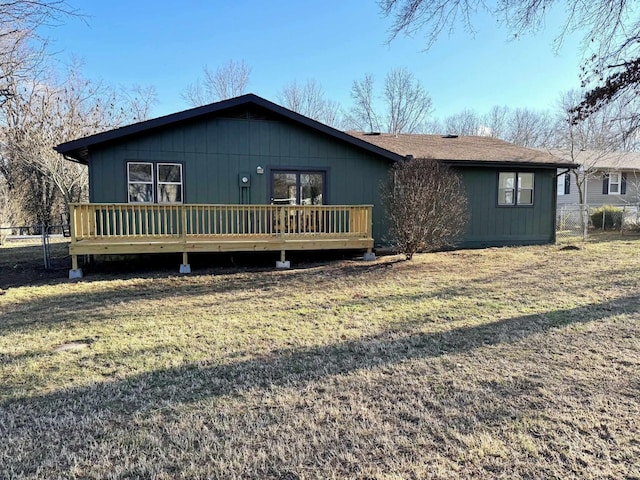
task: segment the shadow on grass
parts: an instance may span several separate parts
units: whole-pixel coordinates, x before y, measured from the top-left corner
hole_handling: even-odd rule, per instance
[[[68,283],[68,271],[71,267],[71,258],[68,253],[68,242],[51,244],[53,268],[48,271],[44,269],[43,262],[42,245],[13,246],[9,248],[0,248],[0,289],[5,289],[26,286],[54,285]],[[111,260],[80,264],[86,276],[81,281],[85,283],[109,280],[124,280],[132,278],[169,278],[178,274],[178,267],[182,262],[182,254],[149,254],[143,255],[117,256]],[[274,271],[275,261],[279,259],[280,252],[235,252],[233,253],[193,253],[189,256],[192,269],[194,275],[219,275],[245,272]],[[333,262],[353,259],[362,256],[362,252],[353,250],[322,250],[318,251],[292,251],[287,253],[287,257],[291,262],[293,270],[304,270]],[[375,263],[367,262],[349,269],[355,271],[382,269],[397,261],[384,263]]]
[[[347,374],[363,369],[379,368],[410,360],[430,358],[448,354],[462,353],[485,346],[514,342],[566,325],[596,321],[624,313],[634,314],[640,311],[640,296],[633,295],[577,308],[551,311],[544,314],[520,316],[475,326],[455,328],[441,333],[406,333],[394,330],[373,336],[314,348],[273,350],[267,354],[249,360],[226,364],[202,362],[135,375],[122,380],[101,383],[88,387],[76,388],[35,397],[15,398],[4,403],[2,417],[14,409],[26,409],[36,416],[65,411],[65,415],[83,415],[106,409],[112,409],[120,413],[131,414],[169,404],[179,404],[228,395],[238,395],[247,390],[267,389],[273,386],[299,387],[329,376]]]

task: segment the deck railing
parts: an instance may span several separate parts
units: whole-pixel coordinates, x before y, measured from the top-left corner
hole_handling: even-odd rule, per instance
[[[108,239],[143,239],[240,237],[265,238],[276,236],[363,237],[372,238],[372,205],[345,206],[325,205],[216,205],[194,204],[167,205],[161,204],[71,204],[72,241]]]

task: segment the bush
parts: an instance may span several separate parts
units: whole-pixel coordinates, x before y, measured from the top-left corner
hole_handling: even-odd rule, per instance
[[[432,159],[410,159],[396,164],[389,174],[387,181],[382,188],[382,197],[389,224],[390,239],[398,252],[405,254],[407,261],[411,259],[414,253],[441,249],[454,244],[463,233],[468,218],[467,201],[462,181],[450,168]]]
[[[622,225],[623,209],[611,206],[604,206],[594,210],[590,216],[593,227],[597,229],[610,230],[616,230],[621,228]]]

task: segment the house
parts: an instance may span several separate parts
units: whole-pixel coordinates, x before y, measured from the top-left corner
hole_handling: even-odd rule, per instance
[[[89,204],[72,206],[71,276],[81,276],[77,261],[78,255],[179,252],[183,254],[182,271],[189,271],[188,252],[280,250],[280,265],[286,266],[285,251],[301,249],[362,249],[368,252],[385,241],[386,231],[379,189],[393,162],[403,161],[407,155],[433,157],[448,163],[463,175],[471,211],[471,224],[460,246],[512,245],[554,242],[556,169],[571,166],[547,154],[484,137],[401,136],[352,134],[339,131],[249,93],[239,97],[112,130],[58,145],[55,149],[69,160],[89,165]]]
[[[564,206],[584,204],[590,207],[599,207],[604,205],[625,206],[640,204],[640,153],[634,152],[608,152],[589,150],[573,152],[558,150],[549,152],[561,161],[573,161],[580,166],[574,172],[558,171],[557,202],[558,210]],[[580,187],[582,191],[582,199],[580,195]]]
[[[418,158],[432,158],[447,164],[459,174],[463,181],[468,199],[470,218],[466,231],[458,246],[469,248],[496,246],[540,244],[555,242],[555,194],[558,168],[565,172],[577,166],[571,162],[556,158],[545,152],[518,146],[492,137],[475,136],[405,134],[353,134],[380,147],[404,156],[409,155]]]

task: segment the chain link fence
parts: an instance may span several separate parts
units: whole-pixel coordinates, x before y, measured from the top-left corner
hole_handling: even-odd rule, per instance
[[[556,222],[556,238],[558,242],[581,240],[586,240],[590,232],[597,230],[617,231],[623,234],[640,234],[640,207],[636,205],[612,206],[603,206],[595,207],[587,205],[574,204],[572,205],[563,205],[558,208]]]
[[[40,256],[44,270],[56,270],[69,268],[68,244],[70,235],[69,224],[64,224],[47,226],[42,225],[32,226],[22,226],[0,227],[0,246],[11,248],[11,252],[18,261],[36,256]],[[9,256],[9,250],[5,253]]]
[[[556,227],[556,237],[557,241],[586,240],[589,229],[590,213],[588,205],[562,205],[557,212]]]

